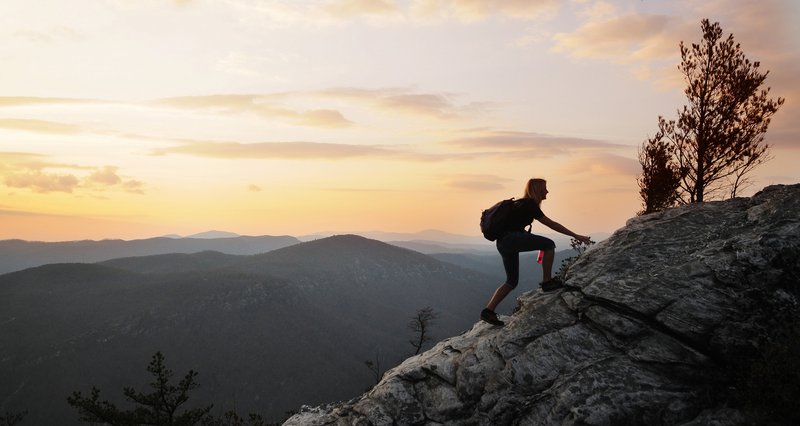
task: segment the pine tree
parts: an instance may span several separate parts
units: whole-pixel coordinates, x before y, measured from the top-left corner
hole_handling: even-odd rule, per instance
[[[92,423],[98,423],[116,426],[139,425],[187,426],[196,425],[208,418],[212,405],[178,412],[179,408],[187,402],[189,398],[188,393],[197,387],[196,379],[197,373],[190,370],[177,386],[169,383],[173,372],[164,365],[164,356],[157,351],[147,369],[153,375],[154,380],[150,385],[152,392],[148,393],[143,393],[127,387],[122,391],[128,400],[135,403],[136,407],[132,410],[121,410],[109,401],[100,399],[100,390],[93,386],[90,397],[84,397],[80,391],[75,392],[67,399],[68,403],[77,409],[80,414],[80,420]]]
[[[673,159],[674,148],[663,139],[663,133],[659,132],[656,136],[644,142],[639,151],[639,161],[642,168],[642,174],[637,180],[640,190],[640,195],[644,209],[637,214],[642,215],[663,210],[675,205],[679,197],[678,190],[681,180],[681,171]]]
[[[769,97],[770,88],[761,88],[769,72],[759,72],[760,64],[747,59],[731,33],[726,39],[718,23],[711,24],[707,18],[701,22],[703,41],[688,47],[680,42],[681,60],[679,68],[687,83],[685,90],[688,102],[678,113],[678,121],[669,121],[659,116],[659,131],[674,149],[674,158],[682,173],[680,187],[681,203],[701,202],[709,198],[722,198],[727,194],[735,196],[738,189],[747,182],[746,175],[768,158],[768,144],[764,142],[764,137],[772,117],[784,102],[783,98],[773,99]]]
[[[409,342],[415,349],[414,355],[419,354],[424,344],[431,340],[430,331],[431,326],[438,316],[430,306],[417,311],[414,317],[409,322],[407,326],[411,331],[415,333],[413,339],[409,340]]]

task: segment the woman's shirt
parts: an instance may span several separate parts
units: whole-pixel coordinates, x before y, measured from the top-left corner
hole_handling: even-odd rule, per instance
[[[527,226],[532,224],[533,220],[542,218],[544,214],[534,199],[530,198],[522,198],[514,202],[514,208],[509,216],[507,228],[508,231],[523,231]]]

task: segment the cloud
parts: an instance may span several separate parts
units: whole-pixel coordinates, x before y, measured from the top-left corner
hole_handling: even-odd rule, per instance
[[[346,87],[315,91],[302,91],[260,94],[235,94],[173,97],[141,102],[125,102],[87,99],[19,97],[0,97],[0,107],[9,107],[58,104],[118,105],[124,107],[139,108],[143,106],[153,108],[164,108],[220,114],[255,116],[266,120],[277,120],[300,126],[320,128],[346,128],[356,125],[337,107],[344,105],[353,108],[367,108],[371,113],[396,114],[440,120],[456,119],[472,115],[484,114],[493,107],[491,103],[457,103],[458,95],[447,93],[421,93],[406,88],[366,89]],[[46,133],[73,134],[90,130],[78,125],[42,120],[7,118],[0,120],[0,128]],[[310,109],[299,105],[314,105]]]
[[[577,58],[609,59],[615,62],[628,63],[638,60],[662,60],[678,57],[678,43],[681,34],[686,34],[690,29],[688,24],[683,18],[667,15],[627,15],[600,21],[589,21],[572,33],[558,33],[553,36],[555,42],[554,51],[567,54]]]
[[[351,22],[363,21],[372,22],[428,23],[449,20],[471,23],[485,20],[495,16],[499,16],[523,20],[549,19],[556,15],[563,0],[414,0],[410,1],[390,0],[322,0],[299,2],[287,2],[266,0],[258,2],[242,0],[226,0],[231,4],[264,20],[266,25],[277,26],[299,25],[306,26],[326,26],[347,24]]]
[[[617,8],[610,2],[601,0],[590,3],[588,7],[579,10],[578,14],[587,20],[594,21],[602,20],[617,15]]]
[[[0,208],[0,216],[40,216],[41,214],[28,211],[16,210],[9,210]]]
[[[49,161],[48,157],[40,154],[13,152],[0,152],[0,178],[4,185],[11,188],[27,189],[39,193],[62,192],[71,193],[78,190],[103,191],[119,188],[126,192],[142,194],[144,186],[142,182],[121,177],[117,172],[118,168],[113,166],[96,167],[57,163]]]
[[[230,4],[240,9],[252,19],[259,19],[262,26],[283,28],[288,26],[321,27],[345,24],[351,22],[366,20],[368,22],[377,21],[382,22],[403,20],[405,13],[394,0],[315,0],[299,2],[295,1],[267,0],[255,2],[251,0],[225,0]]]
[[[597,140],[554,136],[525,132],[499,131],[489,131],[486,135],[449,140],[441,143],[444,145],[451,146],[472,150],[475,154],[502,156],[547,158],[560,155],[565,155],[586,150],[630,149],[630,147]]]
[[[247,186],[248,191],[253,192],[260,192],[263,190],[260,186],[253,184],[251,184]]]
[[[70,193],[78,186],[79,182],[75,176],[70,174],[64,174],[46,173],[39,171],[29,171],[31,172],[13,173],[5,176],[4,182],[6,186],[14,188],[26,188],[38,193],[57,192],[65,192]]]
[[[472,159],[472,154],[454,153],[433,153],[416,151],[411,146],[379,145],[366,145],[311,142],[271,142],[247,143],[224,141],[212,141],[176,139],[173,146],[151,150],[150,155],[158,156],[165,155],[185,155],[198,157],[233,160],[264,159],[303,160],[337,160],[357,158],[364,158],[409,161],[416,162],[434,162],[459,159]]]
[[[529,20],[553,17],[561,5],[561,0],[413,0],[409,8],[411,17],[424,21],[440,20],[453,18],[465,22],[473,22],[483,20],[495,15],[505,16],[513,18]]]
[[[686,82],[676,67],[680,60],[679,45],[682,40],[686,45],[701,41],[700,18],[708,17],[714,22],[719,22],[725,36],[732,34],[748,59],[761,62],[761,71],[770,71],[763,88],[771,87],[770,97],[784,97],[787,101],[773,119],[766,137],[771,145],[790,148],[800,146],[800,106],[792,100],[800,98],[800,88],[797,78],[800,73],[800,46],[798,42],[797,11],[789,1],[769,0],[758,2],[746,2],[730,0],[717,0],[709,2],[675,1],[670,8],[675,11],[673,15],[627,15],[613,16],[616,12],[611,8],[589,11],[598,3],[586,3],[584,23],[573,31],[556,34],[553,38],[554,44],[553,51],[565,54],[577,59],[603,60],[630,66],[631,74],[638,79],[653,82],[658,88],[673,91],[686,86]],[[670,115],[670,111],[663,111],[666,116]]]
[[[55,134],[76,134],[82,132],[82,128],[76,125],[49,121],[30,119],[0,119],[0,129],[15,130],[19,130],[38,133]]]
[[[350,127],[353,123],[347,119],[339,111],[330,109],[317,109],[302,112],[295,116],[295,121],[299,124],[316,127]]]
[[[378,146],[340,144],[309,142],[272,142],[250,143],[227,142],[187,141],[179,145],[153,150],[152,155],[180,154],[221,159],[338,159],[369,156],[388,157],[398,157],[403,153]]]
[[[470,191],[491,191],[500,190],[506,188],[506,183],[513,181],[507,178],[491,175],[471,175],[465,174],[452,177],[447,180],[446,185],[451,188]]]
[[[105,185],[111,186],[116,185],[122,182],[122,179],[116,173],[118,167],[106,166],[91,174],[87,179],[90,182]]]
[[[106,190],[112,188],[120,188],[127,193],[144,194],[144,184],[139,181],[131,179],[125,179],[117,174],[118,167],[112,166],[105,166],[96,170],[84,179],[83,186],[95,189]]]
[[[271,95],[219,95],[164,98],[151,102],[154,105],[185,109],[217,111],[232,114],[252,114],[267,119],[284,119],[299,125],[334,128],[352,126],[352,122],[344,117],[341,112],[331,109],[316,109],[296,111],[285,106],[280,102],[289,97],[289,94],[275,94]]]
[[[441,118],[451,117],[455,116],[455,110],[450,102],[443,95],[423,94],[399,94],[379,98],[378,105],[385,109]]]
[[[707,2],[677,0],[670,3],[670,14],[634,14],[620,13],[613,7],[602,1],[581,3],[582,7],[576,14],[585,21],[573,31],[557,33],[553,37],[553,51],[565,54],[577,59],[595,59],[633,65],[636,77],[654,80],[660,84],[681,84],[680,78],[675,78],[675,66],[680,59],[679,45],[681,41],[688,44],[699,41],[702,36],[700,29],[700,18],[707,17],[713,22],[719,22],[725,34],[733,33],[736,41],[741,43],[745,54],[752,60],[760,60],[768,68],[793,70],[787,74],[794,82],[798,64],[797,13],[790,1],[768,0],[757,2],[744,2],[736,0],[719,0]],[[667,68],[672,77],[667,77]]]
[[[641,173],[641,166],[636,159],[608,153],[594,153],[591,155],[582,155],[571,158],[563,170],[565,174],[574,175],[589,173],[595,175],[609,175],[636,176]]]
[[[418,93],[410,89],[365,89],[348,87],[330,89],[311,93],[312,96],[321,96],[349,102],[357,102],[379,111],[393,114],[400,113],[437,119],[450,119],[476,113],[483,113],[492,106],[488,103],[480,103],[458,104],[454,101],[457,95],[445,93]]]
[[[144,194],[144,183],[140,181],[136,180],[128,180],[123,182],[121,186],[123,190],[130,193],[139,194]]]
[[[472,103],[460,104],[455,101],[457,95],[445,93],[419,93],[409,89],[366,89],[346,87],[315,91],[260,94],[192,96],[165,98],[152,101],[149,105],[189,110],[195,110],[236,114],[250,114],[266,119],[278,119],[305,126],[332,128],[348,127],[355,124],[337,109],[320,107],[312,109],[301,109],[287,105],[301,103],[319,105],[331,104],[336,105],[363,106],[374,112],[430,118],[439,120],[460,118],[468,115],[484,113],[492,106],[488,103]]]

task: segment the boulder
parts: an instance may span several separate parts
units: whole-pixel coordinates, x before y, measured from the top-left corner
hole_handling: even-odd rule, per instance
[[[728,403],[736,375],[787,318],[796,318],[800,270],[800,185],[767,187],[751,198],[693,204],[631,219],[626,226],[582,255],[568,270],[565,288],[547,293],[536,290],[522,294],[517,300],[519,309],[499,328],[480,321],[463,334],[445,340],[387,372],[376,387],[354,400],[317,407],[304,407],[284,425],[512,425],[718,424],[723,425],[749,424],[749,413]]]

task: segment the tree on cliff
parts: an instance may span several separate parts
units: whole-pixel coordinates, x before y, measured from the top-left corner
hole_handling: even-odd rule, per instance
[[[747,182],[747,174],[767,159],[768,144],[763,141],[771,118],[784,102],[784,98],[773,99],[769,97],[770,88],[761,88],[769,72],[759,72],[760,64],[747,59],[732,34],[725,38],[719,24],[705,19],[700,22],[704,40],[689,47],[680,42],[681,62],[678,67],[687,82],[685,90],[688,102],[678,113],[677,121],[658,117],[659,132],[674,150],[673,156],[681,175],[678,201],[683,203],[702,202],[708,198],[722,198],[726,195],[734,196]]]
[[[640,190],[640,195],[644,209],[637,214],[642,215],[659,211],[673,206],[679,198],[678,190],[681,182],[681,172],[674,160],[674,147],[663,140],[663,133],[659,132],[655,136],[643,143],[639,151],[639,161],[642,168],[642,174],[637,180]]]
[[[419,309],[406,326],[414,333],[414,337],[409,342],[415,349],[414,355],[419,354],[424,344],[431,340],[430,329],[433,323],[438,316],[431,307]]]

